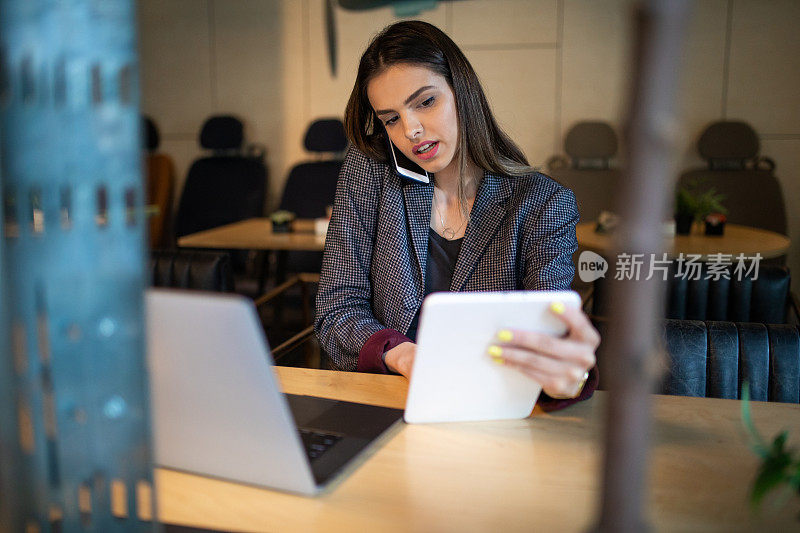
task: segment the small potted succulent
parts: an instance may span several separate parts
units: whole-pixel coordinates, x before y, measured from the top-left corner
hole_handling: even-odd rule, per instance
[[[619,217],[615,213],[604,210],[599,213],[595,232],[601,234],[608,234],[612,233],[619,223]]]
[[[297,216],[292,212],[284,210],[279,210],[272,213],[269,217],[272,223],[272,229],[273,233],[289,233],[292,229],[292,223]]]

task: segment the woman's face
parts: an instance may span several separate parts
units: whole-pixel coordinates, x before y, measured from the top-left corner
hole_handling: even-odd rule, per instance
[[[384,125],[392,142],[411,160],[418,164],[429,173],[438,173],[454,163],[458,144],[458,119],[453,91],[443,76],[425,67],[406,64],[398,64],[388,68],[369,82],[367,88],[368,98],[379,119]]]

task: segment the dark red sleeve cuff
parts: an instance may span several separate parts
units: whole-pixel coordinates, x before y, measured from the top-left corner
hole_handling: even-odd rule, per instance
[[[569,399],[555,399],[542,392],[539,397],[537,403],[544,411],[549,412],[559,410],[581,401],[591,398],[599,383],[599,374],[596,366],[590,370],[588,379],[578,397]]]
[[[412,340],[394,329],[387,328],[374,333],[365,343],[359,353],[357,368],[358,372],[376,373],[389,374],[390,372],[382,360],[382,354],[404,342],[413,342]]]

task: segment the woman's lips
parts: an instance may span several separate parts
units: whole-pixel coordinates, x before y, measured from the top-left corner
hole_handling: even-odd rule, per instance
[[[418,152],[418,149],[426,146],[431,143],[427,142],[419,144],[412,149],[414,153],[419,159],[426,160],[434,157],[438,150],[439,141],[437,141],[432,143],[433,145],[429,150],[423,153]]]

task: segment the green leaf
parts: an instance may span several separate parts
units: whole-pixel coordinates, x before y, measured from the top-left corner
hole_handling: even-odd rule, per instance
[[[749,384],[745,381],[742,386],[741,401],[741,414],[744,426],[750,438],[750,446],[762,460],[752,487],[750,499],[752,507],[758,507],[767,493],[783,486],[783,498],[778,499],[784,504],[790,493],[790,488],[800,496],[800,456],[795,459],[796,451],[787,448],[788,432],[784,431],[778,434],[768,446],[764,440],[758,432],[752,419]]]
[[[784,431],[775,438],[770,447],[768,456],[764,460],[761,466],[757,477],[754,483],[751,495],[751,501],[755,506],[760,502],[764,495],[773,489],[790,480],[790,472],[789,468],[792,462],[792,456],[784,449],[788,433]]]
[[[751,504],[758,505],[766,494],[772,490],[778,487],[788,479],[784,471],[788,461],[780,461],[768,460],[763,463],[754,482],[751,494]]]
[[[773,441],[770,452],[775,456],[785,454],[785,445],[788,435],[787,431],[784,431],[778,435]]]

